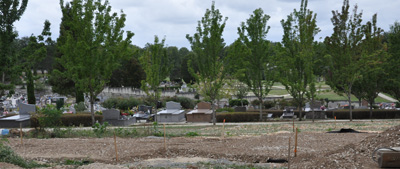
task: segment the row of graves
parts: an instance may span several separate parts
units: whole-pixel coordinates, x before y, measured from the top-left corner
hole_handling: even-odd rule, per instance
[[[116,109],[109,109],[103,111],[103,120],[114,126],[121,126],[132,125],[136,123],[144,121],[148,122],[151,121],[155,121],[161,123],[168,123],[191,122],[207,122],[207,123],[212,121],[212,116],[211,103],[201,102],[197,104],[197,108],[193,110],[188,112],[189,111],[182,110],[180,103],[170,101],[166,103],[166,108],[156,113],[152,113],[152,106],[139,106],[137,112],[133,115],[121,115],[120,111]]]

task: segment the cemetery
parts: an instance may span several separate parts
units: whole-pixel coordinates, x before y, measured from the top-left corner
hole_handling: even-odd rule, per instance
[[[388,24],[393,20],[394,4],[384,7],[383,28],[375,10],[366,12],[374,15],[364,18],[363,12],[347,0],[343,0],[342,8],[327,9],[340,6],[340,2],[331,2],[327,5],[316,2],[305,0],[299,2],[274,2],[275,8],[281,11],[289,11],[284,7],[296,5],[300,7],[282,18],[282,14],[263,9],[267,2],[212,2],[202,18],[199,10],[202,5],[167,0],[154,3],[138,3],[101,0],[95,1],[84,0],[32,2],[36,8],[34,12],[44,11],[44,15],[33,15],[28,0],[2,0],[0,14],[0,168],[55,168],[64,169],[122,168],[126,169],[159,168],[255,168],[400,168],[400,54],[400,23]],[[320,8],[318,16],[332,15],[331,24],[320,19],[312,10],[316,7]],[[246,13],[249,18],[233,27],[230,20],[239,18]],[[162,32],[166,30],[167,35],[154,35],[151,43],[147,38],[151,31]],[[143,17],[139,15],[126,16],[152,10],[157,11]],[[39,28],[37,19],[44,20],[42,31],[34,30]],[[221,13],[235,14],[239,16],[226,16]],[[201,18],[196,24],[192,17]],[[44,10],[44,6],[58,10]],[[281,27],[275,25],[279,18]],[[223,11],[218,9],[222,3]]]

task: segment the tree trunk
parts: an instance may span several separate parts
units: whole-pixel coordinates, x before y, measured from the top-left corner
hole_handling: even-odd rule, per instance
[[[92,93],[90,96],[90,107],[91,111],[92,125],[96,124],[95,123],[94,108],[94,96]]]
[[[261,98],[259,105],[260,112],[259,116],[259,120],[261,123],[262,119],[262,100]]]
[[[28,104],[35,104],[36,102],[35,94],[34,89],[34,82],[32,73],[29,69],[27,72],[27,94]]]
[[[5,72],[2,72],[2,82],[4,85],[5,81]]]
[[[215,110],[214,101],[212,101],[212,117],[213,125],[216,125],[216,114]]]
[[[372,122],[372,109],[374,101],[373,99],[371,102],[371,99],[369,103],[370,105],[370,119]]]
[[[350,116],[350,121],[352,121],[352,111],[351,98],[351,93],[349,92],[347,93],[348,97],[348,101]]]
[[[314,105],[314,97],[312,96],[311,104],[312,116],[312,122],[314,122],[315,118],[315,113],[313,105]]]

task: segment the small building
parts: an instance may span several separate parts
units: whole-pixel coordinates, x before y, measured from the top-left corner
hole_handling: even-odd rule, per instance
[[[103,111],[103,121],[108,123],[114,126],[125,126],[132,125],[136,122],[136,118],[134,117],[129,116],[125,116],[125,117],[120,115],[120,111],[115,109],[108,109]]]
[[[211,104],[206,102],[201,102],[197,104],[197,109],[193,110],[186,114],[187,120],[187,122],[212,122],[212,115]]]
[[[157,113],[156,117],[156,121],[159,122],[182,122],[186,121],[185,116],[184,110],[181,110],[181,106],[180,103],[170,101],[166,103],[166,109],[161,111]]]

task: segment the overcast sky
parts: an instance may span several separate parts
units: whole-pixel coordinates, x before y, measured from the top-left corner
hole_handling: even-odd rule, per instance
[[[147,43],[153,43],[155,34],[161,37],[166,37],[167,46],[190,47],[189,41],[185,38],[186,34],[194,35],[196,29],[197,23],[204,15],[206,9],[211,7],[212,0],[109,0],[112,7],[115,12],[120,12],[122,9],[127,16],[125,30],[129,30],[136,33],[131,42],[135,45],[142,47]],[[283,32],[281,27],[280,20],[284,19],[292,12],[294,8],[299,9],[301,0],[215,0],[216,6],[220,11],[224,17],[228,17],[225,30],[223,35],[226,43],[230,44],[238,37],[237,32],[237,28],[241,22],[245,21],[255,9],[262,8],[265,13],[271,16],[268,24],[271,28],[266,39],[273,41],[281,41]],[[59,34],[59,25],[62,17],[59,0],[29,0],[27,8],[20,21],[15,24],[16,29],[19,33],[19,37],[28,36],[32,34],[38,35],[43,28],[43,24],[46,19],[50,21],[52,25],[51,27],[52,37],[55,41]],[[400,21],[400,0],[350,0],[351,11],[356,3],[360,12],[363,11],[363,22],[369,21],[374,13],[378,13],[378,26],[388,31],[390,26],[396,21]],[[322,39],[332,33],[332,25],[330,19],[332,16],[331,10],[340,10],[343,2],[342,0],[309,0],[308,8],[317,13],[317,24],[321,30],[316,39]]]

